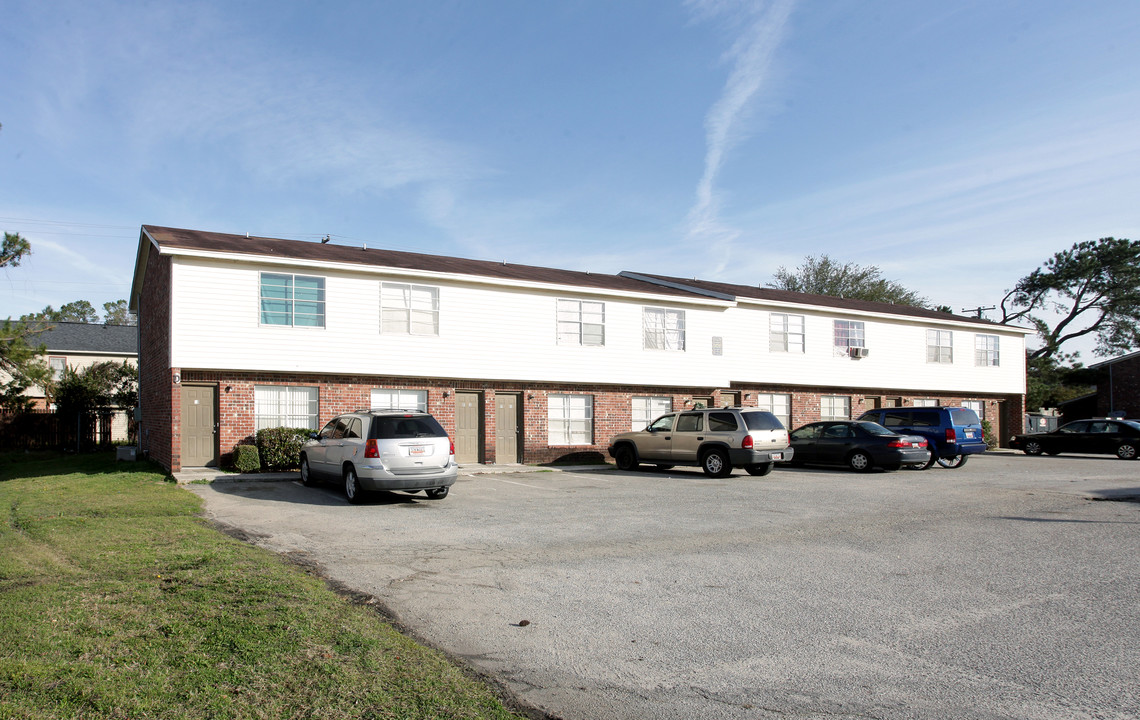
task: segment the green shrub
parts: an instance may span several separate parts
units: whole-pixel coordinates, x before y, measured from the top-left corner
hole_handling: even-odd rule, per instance
[[[234,466],[239,472],[246,473],[256,472],[260,469],[261,463],[258,448],[252,445],[239,445],[235,448],[234,457]]]
[[[278,427],[259,430],[256,434],[256,443],[263,467],[270,470],[294,469],[299,467],[301,446],[308,440],[311,430],[307,428],[297,428]]]
[[[982,420],[983,438],[987,445],[987,449],[993,449],[998,447],[999,443],[997,438],[994,434],[991,424],[988,420]]]

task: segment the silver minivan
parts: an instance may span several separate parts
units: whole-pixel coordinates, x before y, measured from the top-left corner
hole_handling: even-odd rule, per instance
[[[342,483],[348,501],[355,504],[363,501],[369,492],[384,491],[425,492],[429,499],[443,499],[458,476],[453,443],[441,425],[428,413],[405,410],[361,410],[335,417],[301,447],[301,480],[307,487],[322,481]]]

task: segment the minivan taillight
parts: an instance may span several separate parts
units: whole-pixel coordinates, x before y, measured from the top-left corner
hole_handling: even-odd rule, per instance
[[[946,443],[951,444],[956,444],[956,431],[952,428],[947,428],[945,432],[945,439]]]
[[[365,448],[365,458],[380,458],[376,439],[368,439]]]
[[[450,446],[450,455],[454,456],[455,452],[454,441],[449,438]]]
[[[745,435],[742,442],[742,448],[750,450],[754,448],[754,441],[752,435]]]

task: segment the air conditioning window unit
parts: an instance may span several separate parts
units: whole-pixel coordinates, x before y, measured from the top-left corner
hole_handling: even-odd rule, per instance
[[[849,347],[849,353],[852,358],[861,358],[869,356],[869,349],[864,347]]]

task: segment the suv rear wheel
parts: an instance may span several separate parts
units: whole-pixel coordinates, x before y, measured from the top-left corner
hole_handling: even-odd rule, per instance
[[[715,478],[720,478],[725,477],[731,474],[732,469],[727,452],[722,449],[715,448],[706,452],[702,460],[702,468],[706,475]]]

